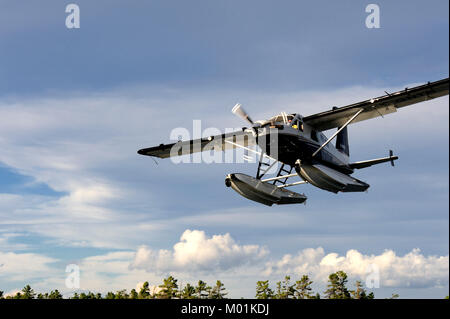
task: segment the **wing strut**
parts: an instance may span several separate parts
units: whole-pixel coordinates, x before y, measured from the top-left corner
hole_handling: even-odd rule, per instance
[[[279,185],[276,187],[281,188],[288,187],[297,185],[309,183],[306,181],[302,181],[304,180],[288,184]]]
[[[341,127],[324,143],[312,154],[312,157],[316,156],[326,145],[330,142],[347,126],[362,112],[363,112],[363,110],[362,108],[355,114]]]
[[[264,179],[260,181],[265,182],[267,182],[276,180],[285,179],[292,177],[298,176],[297,172],[296,174],[295,172],[294,174],[282,175],[275,177]]]

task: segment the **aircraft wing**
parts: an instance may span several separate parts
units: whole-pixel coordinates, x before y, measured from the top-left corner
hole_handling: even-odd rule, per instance
[[[138,151],[139,154],[163,158],[185,155],[205,151],[224,151],[229,149],[233,149],[240,146],[245,147],[256,145],[256,140],[251,129],[242,128],[242,131],[238,131],[209,137],[186,141],[179,141],[175,143],[167,144],[161,144],[158,146],[142,149]]]
[[[311,115],[303,118],[304,122],[312,126],[319,131],[323,131],[339,127],[343,125],[362,108],[364,110],[351,122],[353,123],[373,118],[395,112],[400,108],[413,104],[429,100],[449,94],[449,77],[435,82],[429,82],[426,84],[402,90],[394,93],[387,93],[386,95],[327,111]]]

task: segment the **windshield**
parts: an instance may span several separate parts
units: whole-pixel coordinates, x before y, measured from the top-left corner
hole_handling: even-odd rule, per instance
[[[269,119],[270,122],[277,123],[281,123],[286,124],[290,122],[294,117],[294,115],[293,114],[289,114],[283,113]]]

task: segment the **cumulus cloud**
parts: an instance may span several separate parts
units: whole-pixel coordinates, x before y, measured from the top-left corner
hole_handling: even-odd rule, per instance
[[[152,272],[181,271],[187,271],[228,270],[236,267],[261,261],[268,253],[266,249],[257,245],[240,245],[236,243],[229,233],[222,235],[214,235],[208,238],[204,231],[194,230],[186,230],[180,238],[180,241],[173,246],[173,250],[162,250],[155,251],[144,245],[138,249],[131,267],[138,269],[145,269]]]
[[[256,245],[238,245],[229,234],[207,237],[205,232],[197,230],[186,230],[182,235],[179,242],[174,245],[172,250],[153,250],[145,245],[138,249],[131,264],[129,269],[144,269],[152,273],[174,272],[189,274],[204,270],[213,271],[226,270],[245,265],[251,265],[260,275],[269,278],[281,277],[287,274],[298,275],[307,274],[316,281],[326,283],[329,274],[341,270],[347,272],[350,277],[365,281],[370,274],[378,273],[380,286],[387,287],[407,287],[416,288],[439,287],[448,285],[449,256],[424,256],[419,249],[414,249],[410,252],[402,256],[398,256],[393,250],[386,250],[379,255],[366,255],[354,249],[348,250],[344,256],[334,252],[326,253],[322,247],[304,249],[296,255],[286,254],[279,259],[275,259],[269,255],[268,250]]]
[[[410,287],[414,288],[437,287],[448,285],[449,275],[449,256],[426,256],[422,255],[419,249],[414,249],[403,256],[399,256],[392,250],[385,250],[381,255],[365,255],[355,250],[348,250],[344,257],[336,253],[331,253],[325,254],[323,247],[315,248],[309,248],[301,251],[296,255],[285,254],[279,261],[271,261],[267,263],[264,273],[267,275],[274,275],[295,274],[297,275],[308,274],[315,280],[325,282],[329,274],[341,270],[347,272],[350,276],[358,278],[363,281],[370,275],[378,273],[379,277],[380,286],[387,287]]]
[[[448,287],[449,256],[425,256],[417,248],[402,256],[398,255],[392,250],[386,250],[378,255],[367,255],[353,249],[349,250],[343,255],[333,252],[326,253],[323,248],[307,248],[295,254],[286,254],[279,258],[267,249],[256,245],[240,245],[228,234],[207,236],[203,230],[186,230],[170,250],[154,250],[146,246],[141,246],[136,251],[128,250],[111,252],[84,258],[78,261],[72,261],[80,267],[80,292],[89,290],[103,293],[123,289],[139,289],[144,281],[149,281],[152,289],[156,289],[164,277],[171,273],[182,283],[194,283],[201,278],[209,282],[219,279],[224,280],[231,297],[253,297],[255,281],[269,279],[272,284],[287,275],[297,278],[307,273],[314,282],[315,288],[320,290],[325,286],[330,273],[343,269],[349,276],[349,287],[356,280],[361,280],[364,284],[371,274],[378,273],[380,288],[437,288]],[[0,281],[11,282],[18,289],[29,282],[37,291],[47,291],[58,289],[68,296],[72,295],[74,291],[65,287],[65,264],[44,255],[28,253],[0,253]],[[380,297],[378,289],[375,294]]]

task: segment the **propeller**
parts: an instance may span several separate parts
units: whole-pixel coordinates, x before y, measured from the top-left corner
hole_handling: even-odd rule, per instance
[[[393,151],[391,150],[389,150],[389,158],[391,159],[390,163],[391,161],[391,166],[395,167],[393,166],[395,166],[394,161]]]
[[[256,139],[256,144],[258,144],[258,131],[257,126],[259,125],[254,125],[254,123],[246,112],[242,107],[241,104],[237,103],[232,109],[232,113],[238,116],[251,124],[252,126],[253,135]],[[244,160],[248,161],[252,160],[249,155],[247,149],[245,149],[244,152]]]
[[[251,124],[253,125],[254,123],[249,116],[242,107],[241,104],[238,103],[233,107],[232,112],[233,113],[243,119],[247,121]]]

